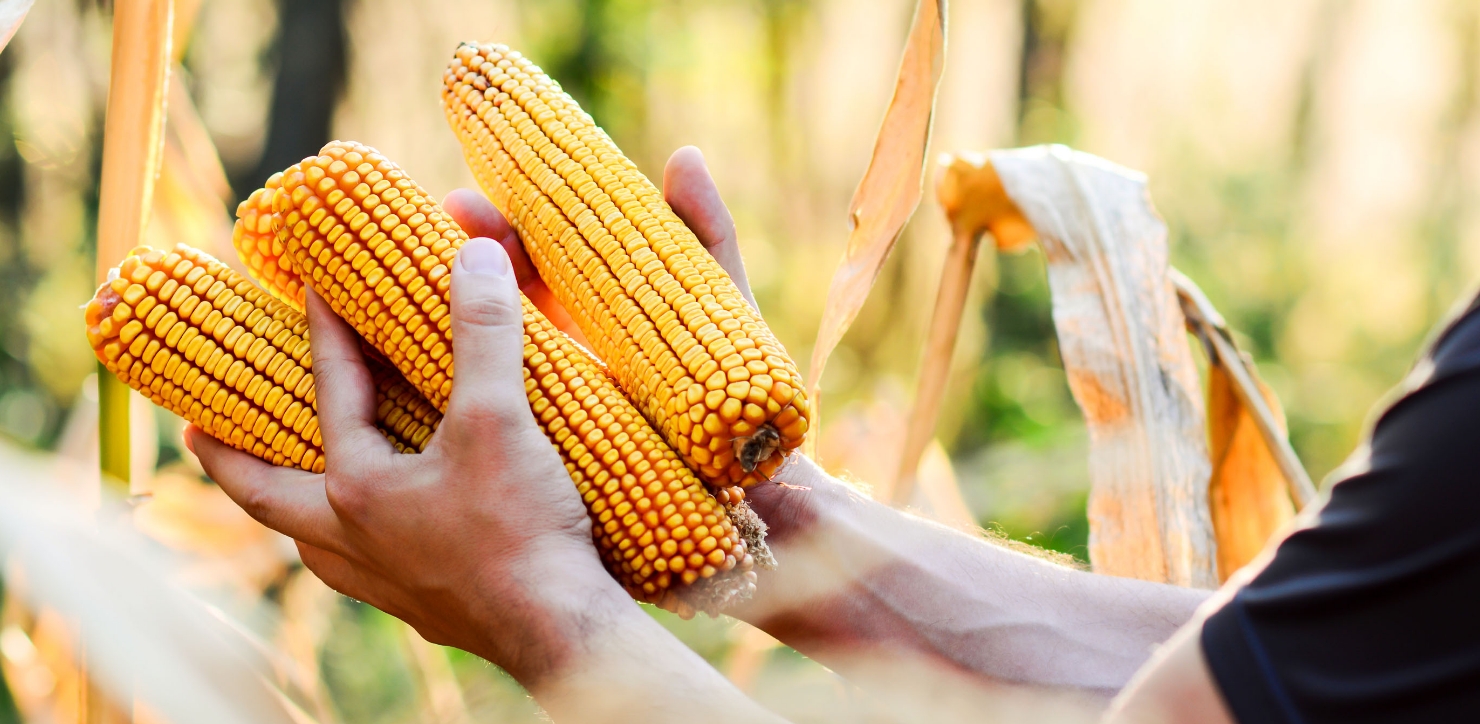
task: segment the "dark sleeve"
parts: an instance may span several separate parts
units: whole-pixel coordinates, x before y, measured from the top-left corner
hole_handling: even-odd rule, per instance
[[[1236,718],[1244,724],[1271,722],[1423,722],[1480,721],[1480,312],[1473,307],[1440,337],[1405,385],[1408,391],[1380,417],[1364,450],[1354,456],[1349,475],[1336,484],[1314,523],[1288,536],[1267,566],[1202,628],[1201,641],[1212,674]]]

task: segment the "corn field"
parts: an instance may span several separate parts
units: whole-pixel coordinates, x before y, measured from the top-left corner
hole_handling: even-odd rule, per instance
[[[1166,228],[1171,264],[1201,287],[1283,412],[1291,448],[1316,484],[1354,448],[1371,407],[1404,372],[1425,332],[1480,272],[1480,218],[1463,203],[1480,181],[1480,6],[1464,0],[1125,0],[954,0],[949,6],[919,203],[818,379],[804,367],[830,317],[827,277],[850,247],[850,202],[866,174],[921,5],[911,1],[781,0],[427,0],[173,0],[160,150],[140,239],[160,249],[184,242],[231,260],[233,211],[270,176],[337,138],[355,138],[383,150],[438,199],[457,187],[479,187],[438,104],[443,69],[461,40],[516,45],[560,83],[650,177],[680,145],[700,146],[736,221],[751,285],[766,321],[825,400],[814,453],[823,465],[880,499],[918,506],[945,522],[1055,551],[1076,565],[1090,564],[1091,431],[1076,400],[1052,313],[1049,264],[1039,244],[1008,250],[999,226],[956,282],[961,317],[944,348],[930,346],[943,269],[958,268],[960,230],[937,196],[937,181],[977,152],[1060,143],[1142,172]],[[72,500],[97,509],[117,552],[78,547],[72,559],[13,556],[2,575],[7,598],[0,624],[0,722],[77,722],[81,711],[113,718],[78,660],[75,622],[23,603],[17,591],[46,590],[73,601],[109,581],[121,589],[119,611],[149,611],[165,589],[190,591],[221,619],[181,621],[174,639],[230,620],[241,656],[261,658],[302,722],[538,721],[539,710],[512,678],[473,655],[428,644],[402,622],[329,590],[299,563],[291,541],[256,524],[209,481],[181,442],[182,420],[136,396],[110,405],[84,330],[84,305],[99,281],[98,241],[111,214],[102,206],[113,21],[123,2],[0,2],[0,25],[14,9],[25,18],[0,56],[0,459],[15,500],[45,512]],[[765,706],[795,721],[894,720],[863,692],[757,630],[729,618],[681,618],[650,607],[653,616]],[[99,414],[128,421],[127,490],[100,483]],[[940,398],[923,434],[910,426],[925,367]],[[112,644],[123,647],[176,624],[162,607]],[[173,639],[138,644],[166,659],[190,648]],[[164,721],[145,706],[130,713],[134,721]],[[60,567],[50,579],[33,569],[46,559]],[[43,534],[68,547],[65,525]],[[1210,377],[1208,356],[1198,354],[1195,370]]]

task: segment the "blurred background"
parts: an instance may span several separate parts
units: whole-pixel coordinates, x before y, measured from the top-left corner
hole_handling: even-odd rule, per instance
[[[953,0],[931,153],[1061,142],[1148,173],[1153,201],[1169,223],[1173,263],[1197,281],[1227,317],[1286,407],[1293,443],[1315,479],[1335,468],[1357,443],[1369,411],[1412,361],[1428,330],[1480,275],[1480,105],[1480,4],[1463,0]],[[176,0],[176,55],[163,170],[147,235],[154,245],[184,241],[228,255],[231,209],[269,175],[339,137],[376,145],[435,194],[474,184],[437,102],[441,71],[459,39],[500,40],[521,49],[561,82],[652,178],[678,146],[699,145],[736,219],[751,281],[764,315],[797,360],[806,360],[847,230],[846,206],[867,162],[915,3],[900,0]],[[84,338],[81,307],[94,289],[94,231],[110,36],[108,4],[93,0],[41,1],[0,58],[0,433],[12,443],[77,459],[79,470],[96,470],[94,359]],[[179,420],[144,406],[135,415],[143,440],[134,467],[157,481],[139,525],[167,547],[199,560],[190,584],[214,591],[305,666],[312,715],[324,722],[534,721],[536,710],[513,681],[476,658],[426,645],[392,618],[328,592],[292,560],[292,548],[239,514],[178,449]],[[971,516],[1003,535],[1085,558],[1086,435],[1058,361],[1042,260],[1037,250],[980,264],[939,431]],[[930,188],[872,296],[828,367],[821,461],[864,486],[892,475],[948,232]],[[799,720],[834,720],[854,695],[828,672],[731,619],[682,621],[654,614],[768,705]],[[10,687],[0,690],[0,723],[36,715],[68,682],[34,672],[47,651],[33,635],[49,624],[9,605],[0,642]]]

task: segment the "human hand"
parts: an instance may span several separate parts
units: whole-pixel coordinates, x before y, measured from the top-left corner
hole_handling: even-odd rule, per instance
[[[373,428],[374,392],[353,331],[314,294],[308,300],[318,394],[317,405],[328,467],[322,476],[273,466],[227,447],[195,428],[187,431],[186,442],[225,491],[259,521],[296,539],[304,563],[331,587],[403,619],[430,641],[470,650],[507,669],[551,711],[594,722],[610,711],[626,717],[642,711],[693,714],[693,704],[719,705],[715,720],[755,721],[766,716],[638,609],[603,569],[592,544],[590,520],[556,452],[536,425],[523,391],[518,286],[559,326],[579,334],[538,276],[508,222],[475,191],[450,194],[445,207],[472,236],[453,266],[451,304],[459,371],[442,424],[421,455],[396,455]],[[752,305],[731,222],[696,149],[682,149],[668,166],[673,181],[670,201],[726,263]],[[606,696],[590,696],[594,687],[607,690]]]
[[[583,577],[608,585],[590,541],[590,523],[559,458],[535,424],[520,384],[521,377],[519,309],[513,281],[559,326],[579,336],[569,316],[540,279],[510,224],[480,193],[459,189],[448,196],[445,207],[472,237],[454,266],[452,303],[460,371],[452,402],[441,428],[421,456],[398,456],[372,427],[374,396],[353,331],[312,294],[308,302],[319,392],[320,422],[330,467],[321,477],[275,468],[231,450],[195,430],[186,435],[207,468],[229,494],[262,521],[298,540],[304,563],[338,591],[373,604],[409,622],[428,639],[474,651],[513,670],[520,670],[519,651],[568,643],[509,634],[540,630],[519,616],[538,614],[550,587],[574,590]],[[734,225],[696,148],[676,151],[664,173],[669,201],[735,278],[746,299],[754,304],[740,259]],[[552,569],[566,575],[560,580],[509,581],[521,566]],[[496,613],[510,620],[489,630],[487,616]],[[602,584],[604,596],[617,589]]]
[[[305,565],[335,590],[371,604],[411,624],[426,640],[470,650],[501,666],[531,687],[581,653],[580,633],[599,629],[603,619],[636,607],[602,567],[592,542],[590,519],[558,455],[536,423],[525,396],[522,369],[522,313],[512,264],[500,245],[486,238],[467,241],[452,268],[451,316],[458,370],[445,418],[421,455],[399,455],[374,426],[375,391],[353,330],[312,293],[307,296],[318,414],[328,466],[322,475],[272,466],[191,428],[185,439],[212,478],[253,517],[295,539]]]

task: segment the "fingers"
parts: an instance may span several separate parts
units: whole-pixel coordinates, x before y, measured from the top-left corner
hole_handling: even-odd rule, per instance
[[[362,358],[358,336],[313,290],[308,290],[306,302],[310,325],[316,400],[315,404],[327,459],[352,458],[374,453],[388,455],[394,451],[392,446],[375,428],[376,395],[373,380]]]
[[[216,440],[192,424],[185,431],[185,445],[197,455],[206,472],[228,496],[254,518],[266,526],[295,539],[307,541],[327,549],[341,548],[343,537],[338,519],[327,500],[322,476],[291,468],[274,466]]]
[[[450,426],[458,433],[481,433],[482,429],[463,429],[469,425],[477,428],[512,419],[511,414],[530,415],[523,381],[523,308],[510,261],[502,246],[487,238],[474,238],[463,245],[453,266],[451,304],[453,350],[455,375],[444,429]]]
[[[538,274],[517,233],[498,209],[478,191],[463,188],[454,190],[444,198],[443,207],[471,238],[483,237],[499,241],[511,261],[520,289],[541,312],[557,327],[585,346],[590,346],[569,315]]]
[[[448,193],[443,199],[442,206],[471,238],[483,237],[501,240],[514,231],[500,211],[479,191],[467,188],[459,188]]]
[[[472,189],[460,188],[448,193],[443,202],[443,207],[471,238],[487,238],[498,242],[503,246],[511,261],[520,287],[528,285],[544,286],[525,250],[517,233],[498,209],[482,194]]]
[[[664,172],[664,189],[665,199],[673,210],[695,234],[723,269],[728,273],[752,308],[758,309],[749,285],[739,248],[733,219],[724,203],[703,159],[702,153],[695,146],[685,146],[675,151],[667,162]]]

